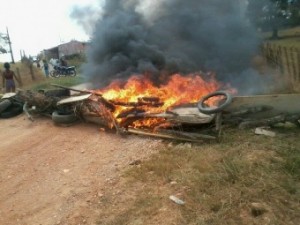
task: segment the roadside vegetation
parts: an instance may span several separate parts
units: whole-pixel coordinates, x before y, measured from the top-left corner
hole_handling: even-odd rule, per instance
[[[114,225],[121,224],[204,224],[216,225],[223,224],[270,224],[275,225],[299,224],[300,218],[300,153],[299,132],[294,130],[280,131],[278,137],[274,138],[262,136],[256,136],[252,130],[242,131],[234,129],[225,129],[222,143],[209,143],[192,147],[188,144],[166,144],[166,148],[162,150],[150,159],[128,170],[124,175],[124,181],[123,190],[119,190],[125,198],[116,197],[109,199],[103,197],[100,203],[105,210],[100,213],[98,224]],[[177,205],[169,199],[169,195],[174,195],[186,202],[184,205]],[[114,217],[108,216],[112,211],[115,212]]]
[[[253,130],[239,130],[235,128],[225,128],[221,143],[204,143],[200,145],[195,145],[165,142],[165,147],[149,159],[138,163],[126,171],[121,179],[121,188],[109,190],[100,197],[99,206],[101,210],[98,221],[99,225],[108,225],[129,224],[140,225],[144,224],[209,225],[246,225],[251,224],[262,225],[298,225],[300,220],[300,139],[299,127],[274,130],[278,135],[274,138],[255,135]],[[300,48],[300,27],[278,30],[279,39],[274,40],[269,39],[273,32],[264,33],[265,42],[275,43],[283,47],[289,47]],[[174,195],[186,203],[183,205],[178,205],[169,199],[169,195]]]
[[[77,75],[74,77],[67,77],[51,78],[53,77],[46,78],[46,77],[42,68],[37,68],[35,64],[32,66],[33,74],[31,73],[30,68],[26,63],[17,62],[17,63],[11,65],[11,69],[14,71],[18,78],[18,81],[16,82],[17,88],[21,89],[30,90],[49,89],[53,89],[50,84],[58,84],[64,86],[68,86],[66,87],[77,85],[85,82],[84,78],[81,74],[80,67],[84,60],[82,57],[74,57],[68,61],[71,65],[75,65],[77,69]],[[0,63],[0,70],[3,70],[3,63]],[[1,82],[2,85],[2,79]]]
[[[52,78],[44,79],[43,81],[35,83],[29,86],[28,88],[32,90],[49,89],[55,89],[55,87],[52,87],[51,84],[56,84],[64,86],[69,87],[84,83],[85,81],[84,76],[83,78],[80,74],[74,77],[68,77]]]
[[[300,26],[297,27],[279,30],[278,34],[279,38],[274,40],[268,38],[271,36],[271,32],[267,32],[263,33],[263,38],[267,40],[264,41],[274,44],[279,45],[283,47],[293,47],[299,49],[300,49]]]
[[[11,64],[11,68],[15,73],[17,76],[18,78],[17,67],[19,70],[20,79],[19,81],[18,81],[16,82],[17,88],[22,88],[30,87],[32,84],[42,82],[46,79],[44,75],[42,70],[37,68],[38,67],[33,66],[34,80],[33,79],[31,74],[30,69],[26,64],[19,62],[18,62],[14,64]],[[0,63],[0,70],[2,71],[4,70],[3,63]],[[1,83],[2,85],[2,81],[1,79]],[[21,83],[19,82],[20,81],[21,81]]]
[[[262,37],[264,40],[261,50],[263,55],[263,61],[265,61],[265,65],[273,71],[272,74],[275,74],[276,79],[278,80],[277,84],[280,84],[281,88],[280,93],[288,93],[295,92],[300,93],[299,73],[300,75],[300,27],[299,27],[289,28],[283,29],[278,31],[278,38],[274,39],[270,38],[272,34],[268,32],[262,34]],[[260,65],[264,65],[262,62]]]

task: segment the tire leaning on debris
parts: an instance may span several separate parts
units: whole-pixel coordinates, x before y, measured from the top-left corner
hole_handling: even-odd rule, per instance
[[[0,102],[0,113],[4,111],[10,106],[12,105],[12,102],[10,100],[6,99]]]
[[[212,114],[220,112],[232,102],[232,95],[225,91],[217,91],[212,93],[211,93],[205,96],[199,101],[198,105],[197,105],[200,112],[206,114]],[[206,101],[210,98],[216,96],[225,96],[225,100],[222,104],[217,107],[211,108],[206,106],[205,101]]]
[[[22,104],[17,102],[13,102],[12,104],[3,111],[0,114],[0,118],[11,118],[16,116],[22,113],[23,111],[23,106]]]
[[[54,111],[52,114],[52,120],[54,123],[61,124],[70,124],[78,120],[78,118],[74,113],[70,114],[61,114],[57,111]]]

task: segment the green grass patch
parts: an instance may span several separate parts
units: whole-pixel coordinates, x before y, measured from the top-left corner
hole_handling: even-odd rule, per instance
[[[85,81],[84,77],[78,75],[74,77],[67,77],[53,78],[49,78],[41,82],[35,83],[27,87],[27,89],[37,90],[44,89],[51,89],[55,88],[50,85],[52,84],[56,84],[68,87],[74,86],[85,82]]]
[[[285,171],[294,178],[300,180],[300,146],[297,146],[297,144],[293,144],[291,145],[286,146],[278,153],[285,159],[284,166]]]

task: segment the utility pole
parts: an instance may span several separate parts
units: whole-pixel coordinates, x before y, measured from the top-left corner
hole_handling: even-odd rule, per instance
[[[15,63],[13,54],[11,42],[8,30],[7,26],[6,28],[7,34],[7,41],[9,45],[11,57],[11,60],[13,64]]]

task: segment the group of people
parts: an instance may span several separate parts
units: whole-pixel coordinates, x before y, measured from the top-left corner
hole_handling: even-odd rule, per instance
[[[64,67],[68,66],[67,63],[67,61],[63,58],[59,59],[55,59],[51,58],[49,62],[53,67],[55,67],[64,66]],[[42,68],[38,60],[37,65],[37,67],[40,68],[44,69],[44,72],[47,78],[49,77],[49,65],[47,61],[47,60],[43,59],[45,60],[42,60]]]
[[[51,58],[50,61],[49,61],[52,66],[58,66],[67,67],[68,65],[68,64],[64,57],[59,58],[61,59],[55,59]]]

